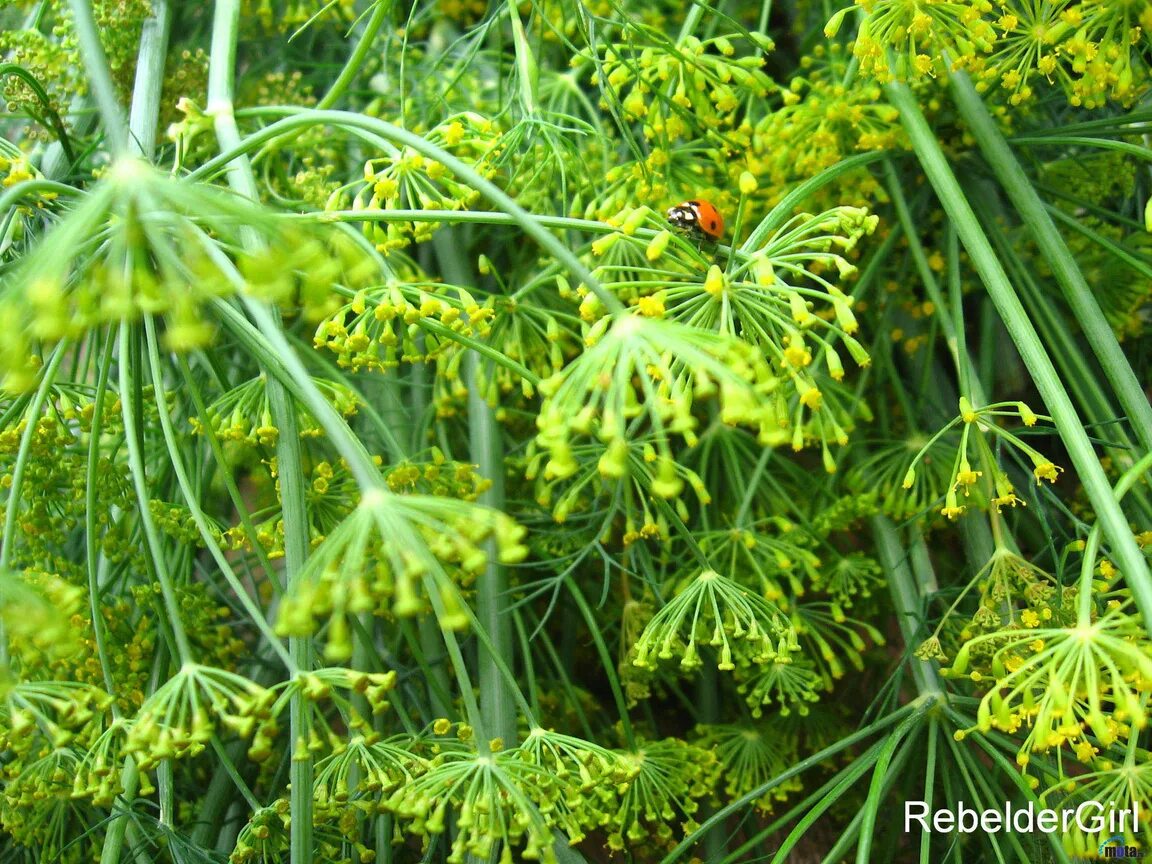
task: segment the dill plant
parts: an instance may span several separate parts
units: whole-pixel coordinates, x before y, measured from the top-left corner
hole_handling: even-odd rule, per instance
[[[747,4],[540,0],[521,3],[48,0],[0,6],[0,490],[0,857],[13,862],[428,862],[1073,861],[1113,844],[1150,846],[1149,701],[1152,684],[1152,419],[1148,325],[1152,302],[1149,8],[1136,0],[873,0]],[[1076,828],[1057,836],[904,834],[901,801],[944,807],[1139,805],[1146,818],[1118,839]],[[666,208],[699,197],[718,206],[729,228],[717,244],[671,227]]]

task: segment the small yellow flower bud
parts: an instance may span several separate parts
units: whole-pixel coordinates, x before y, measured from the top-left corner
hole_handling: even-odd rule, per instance
[[[718,265],[713,264],[709,269],[707,276],[704,283],[704,290],[708,293],[714,296],[719,295],[724,289],[725,284],[724,279],[723,272]]]
[[[671,239],[671,232],[665,230],[656,234],[649,243],[645,253],[647,260],[652,261],[656,261],[664,253]]]
[[[753,268],[756,278],[757,284],[766,287],[772,286],[776,281],[773,265],[767,257],[760,257],[755,260]]]

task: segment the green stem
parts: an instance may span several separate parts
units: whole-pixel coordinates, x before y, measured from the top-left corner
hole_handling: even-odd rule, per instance
[[[247,504],[232,474],[227,468],[230,462],[213,427],[207,405],[185,357],[178,355],[175,359],[196,414],[202,422],[205,438],[217,465],[220,469],[218,475],[225,487],[247,537],[256,538],[258,533]],[[275,569],[263,546],[257,541],[250,545],[257,558],[256,566],[265,574],[276,596],[282,596],[283,589],[278,580],[271,578]]]
[[[1092,578],[1100,543],[1100,524],[1096,523],[1092,528],[1087,539],[1083,555],[1082,567],[1079,585],[1078,608],[1078,627],[1087,628],[1091,623],[1092,602],[1095,596],[1092,590]],[[1117,483],[1114,492],[1117,501],[1121,500],[1135,485],[1152,466],[1152,452],[1149,452],[1123,474]]]
[[[278,430],[276,448],[285,551],[284,582],[288,591],[299,577],[309,552],[309,532],[303,463],[295,407],[284,385],[269,373],[266,386],[273,422]],[[208,89],[207,112],[213,119],[217,140],[222,151],[235,150],[241,140],[235,119],[233,101],[235,67],[241,5],[240,0],[217,0],[213,20]],[[313,827],[313,793],[314,765],[310,750],[303,758],[296,758],[294,745],[290,768],[290,864],[311,864],[314,858]],[[250,161],[245,153],[239,153],[228,164],[229,186],[241,196],[258,202],[259,195]],[[311,718],[309,707],[301,689],[295,688],[290,699],[290,732],[292,743],[311,738]],[[311,640],[307,637],[291,637],[289,641],[290,667],[308,671],[312,667]],[[267,328],[275,330],[283,341],[278,315],[260,307]],[[255,246],[259,241],[253,236],[245,245]],[[250,312],[260,304],[248,303]]]
[[[868,864],[871,854],[877,815],[884,798],[884,789],[888,776],[888,770],[897,746],[911,733],[919,731],[917,727],[924,717],[923,713],[919,712],[908,717],[895,731],[884,744],[875,765],[865,802],[860,829],[860,838],[857,850],[856,864]]]
[[[935,308],[935,316],[943,331],[950,356],[956,368],[961,394],[970,396],[976,406],[981,406],[985,400],[982,392],[965,391],[964,381],[970,382],[969,386],[976,388],[980,386],[971,358],[963,343],[964,328],[956,323],[955,317],[962,314],[962,308],[947,301],[931,268],[903,192],[902,184],[897,175],[891,159],[886,159],[883,164],[888,190],[901,227],[908,243],[909,252],[922,282]]]
[[[516,740],[516,714],[511,682],[505,679],[496,661],[503,657],[510,665],[513,655],[513,639],[507,568],[499,562],[496,542],[493,537],[486,544],[487,562],[477,581],[477,617],[488,638],[480,653],[479,666],[480,708],[487,734],[500,738],[509,746]],[[465,360],[465,378],[468,394],[469,437],[471,460],[491,485],[478,499],[478,503],[503,512],[506,505],[504,484],[505,466],[501,432],[492,409],[481,391],[479,354],[470,351]],[[434,236],[433,243],[444,276],[451,283],[464,286],[473,283],[460,254],[462,238],[443,231]]]
[[[1047,260],[1070,308],[1119,400],[1143,449],[1152,450],[1152,406],[1075,260],[1045,208],[1044,204],[965,72],[958,69],[951,74],[952,92],[955,103],[993,171]]]
[[[103,425],[103,413],[112,365],[115,341],[109,337],[105,342],[102,356],[100,360],[93,404],[86,473],[85,506],[85,542],[89,597],[89,605],[96,651],[106,691],[115,698],[117,693],[107,650],[105,621],[100,606],[99,575],[101,557],[97,539],[97,507],[100,485],[97,481]],[[120,714],[118,703],[114,700],[110,707],[114,719],[118,719]]]
[[[897,615],[897,621],[904,639],[906,652],[911,656],[917,645],[922,641],[924,629],[922,597],[909,563],[909,552],[900,540],[895,525],[886,516],[876,516],[871,518],[871,526],[876,545],[877,556],[885,572]],[[944,691],[936,670],[929,661],[911,658],[911,671],[919,694],[942,698]]]
[[[591,633],[617,707],[626,744],[630,750],[635,750],[635,737],[628,711],[627,703],[609,650],[600,630],[601,626],[572,576],[566,576],[564,582],[576,603]]]
[[[1025,310],[1008,279],[914,97],[906,84],[893,82],[886,85],[890,101],[899,112],[919,161],[955,228],[1035,383],[1063,442],[1120,567],[1123,571],[1147,626],[1152,633],[1152,576],[1124,516],[1077,413]]]
[[[255,603],[236,575],[212,533],[181,456],[183,451],[178,442],[166,405],[167,389],[164,384],[154,318],[147,317],[144,321],[153,389],[157,402],[160,424],[167,448],[168,456],[182,494],[206,547],[254,626],[259,630],[273,650],[290,670],[294,671],[297,665],[284,649],[261,610]],[[288,521],[285,515],[286,559],[288,543]],[[284,491],[283,475],[281,475],[282,496]]]
[[[125,758],[120,779],[122,792],[117,801],[120,806],[115,808],[107,828],[100,858],[100,864],[121,864],[125,831],[129,823],[130,804],[135,798],[139,783],[139,771],[135,759],[130,755]]]
[[[322,110],[330,108],[340,100],[360,71],[372,47],[373,43],[393,5],[385,0],[376,0],[375,6],[356,47],[330,89],[317,104],[317,108]]]
[[[0,80],[8,76],[16,77],[23,81],[39,102],[43,111],[42,120],[50,126],[70,166],[75,162],[75,155],[72,149],[70,138],[58,113],[53,107],[50,99],[43,87],[35,77],[23,67],[13,63],[1,63],[0,68]],[[5,208],[0,208],[0,212],[5,212]]]
[[[133,376],[138,373],[133,360],[130,341],[132,326],[125,322],[120,325],[118,358],[119,364],[119,384],[125,440],[131,476],[137,499],[138,513],[147,547],[160,586],[165,610],[173,635],[179,660],[183,664],[193,663],[194,659],[181,616],[181,611],[160,536],[149,509],[149,490],[142,445],[142,433],[137,422],[142,415],[142,406],[138,401],[138,393]]]
[[[118,157],[127,150],[127,130],[124,112],[117,96],[110,69],[93,16],[91,4],[88,0],[68,0],[73,14],[75,29],[90,89],[94,94],[111,148],[113,155]]]
[[[164,79],[164,69],[172,17],[169,0],[150,0],[151,15],[143,24],[138,55],[135,80],[129,116],[129,152],[151,162],[154,155],[161,95]]]
[[[665,856],[658,864],[676,864],[683,861],[683,856],[700,838],[705,832],[786,781],[824,762],[834,755],[903,720],[911,714],[921,714],[931,708],[934,702],[930,700],[918,700],[902,707],[883,718],[842,738],[835,743],[801,760],[784,771],[722,807],[710,816]]]
[[[792,217],[795,209],[801,205],[806,199],[820,189],[836,180],[845,174],[886,158],[886,150],[854,155],[845,159],[798,185],[781,200],[756,227],[740,247],[740,251],[749,253],[761,247],[769,236]]]
[[[69,347],[68,343],[62,342],[56,346],[43,373],[37,390],[25,412],[27,423],[21,437],[7,497],[4,529],[0,544],[0,569],[6,568],[10,563],[16,535],[16,527],[24,477],[31,455],[32,440],[37,430],[38,421],[56,377],[56,373]],[[6,642],[0,639],[0,659],[6,659]]]

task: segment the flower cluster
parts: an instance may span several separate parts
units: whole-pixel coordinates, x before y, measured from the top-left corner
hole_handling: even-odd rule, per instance
[[[1145,629],[1136,617],[1114,608],[1090,624],[1062,627],[1041,626],[1023,621],[1024,626],[1008,627],[976,636],[964,643],[946,674],[952,677],[967,676],[984,690],[978,711],[977,728],[984,732],[994,728],[1011,733],[1030,727],[1021,745],[1017,762],[1027,766],[1032,752],[1042,752],[1067,745],[1081,762],[1090,762],[1100,749],[1143,729],[1148,723],[1145,693],[1152,688],[1152,650]]]
[[[670,848],[675,840],[677,822],[686,833],[695,827],[693,816],[698,812],[701,802],[709,793],[717,759],[715,751],[675,738],[656,740],[637,740],[635,748],[619,753],[626,769],[632,776],[631,781],[617,789],[618,801],[614,807],[612,823],[617,829],[607,836],[607,847],[618,852],[648,841]]]
[[[196,755],[202,752],[220,724],[246,738],[255,736],[249,754],[258,761],[261,755],[271,755],[270,744],[278,729],[272,710],[275,694],[234,672],[186,662],[178,671],[146,699],[127,731],[123,752],[135,755],[140,769],[147,770],[164,760]]]
[[[443,378],[458,377],[462,354],[452,336],[485,337],[492,310],[479,304],[466,289],[429,283],[412,273],[406,280],[362,290],[321,322],[314,335],[313,346],[335,353],[339,366],[355,371],[385,371],[394,369],[402,362],[437,362]]]
[[[352,199],[353,209],[372,212],[402,209],[446,210],[466,209],[478,200],[480,193],[453,176],[444,165],[420,154],[407,145],[365,163],[362,181],[352,185],[359,186]],[[422,134],[426,141],[444,149],[466,162],[482,176],[494,175],[492,164],[500,146],[499,128],[492,121],[474,112],[464,112],[444,120]],[[380,252],[388,253],[430,239],[440,223],[433,221],[374,221],[365,223],[365,233]],[[344,201],[347,193],[342,191],[332,196],[332,204]]]
[[[949,57],[953,65],[969,68],[984,88],[1001,87],[1013,106],[1036,99],[1037,83],[1044,81],[1060,86],[1073,106],[1100,107],[1111,100],[1126,106],[1136,103],[1149,84],[1147,48],[1152,16],[1141,4],[1125,2],[1080,4],[1074,0],[980,0],[971,3],[949,2],[920,3],[909,0],[857,0],[866,13],[859,30],[855,49],[864,70],[884,81],[894,72],[902,76],[928,76],[942,70],[942,57]],[[891,70],[886,52],[889,48],[898,52],[896,68]],[[846,9],[835,16],[828,29],[835,32],[845,15]]]
[[[767,397],[779,384],[757,352],[739,340],[718,338],[696,328],[631,314],[617,318],[603,317],[590,329],[586,349],[578,358],[539,386],[544,398],[537,420],[537,441],[550,455],[542,470],[544,480],[565,480],[579,474],[580,465],[575,456],[575,444],[582,439],[598,450],[596,465],[600,476],[618,481],[630,475],[629,441],[648,436],[640,447],[641,465],[652,464],[647,494],[659,499],[674,499],[683,491],[685,475],[672,454],[673,435],[694,444],[699,421],[693,411],[696,402],[718,396],[721,421],[751,426],[767,437],[776,419]]]
[[[854,299],[833,282],[852,278],[857,268],[847,259],[862,238],[873,232],[879,219],[862,208],[839,207],[817,215],[801,214],[791,219],[746,254],[739,255],[736,266],[725,273],[718,265],[705,266],[706,275],[669,275],[659,281],[655,291],[648,287],[635,301],[640,314],[667,319],[751,345],[771,360],[776,379],[790,383],[791,394],[785,387],[774,390],[772,408],[775,444],[790,440],[796,450],[811,440],[846,442],[853,412],[836,397],[835,387],[845,376],[842,350],[860,367],[870,364],[869,354],[854,335],[859,328],[853,309]],[[602,264],[595,273],[608,288],[627,297],[635,288],[631,281],[614,281],[616,268],[627,277],[634,270],[630,262]],[[606,237],[617,241],[609,248],[638,244],[638,238],[628,237],[628,222],[621,234]],[[648,244],[649,253],[661,239],[659,235]],[[652,258],[664,259],[660,251]]]
[[[480,751],[465,742],[444,741],[439,752],[429,762],[427,770],[395,789],[380,806],[397,815],[408,832],[429,836],[445,832],[450,811],[453,815],[456,831],[447,860],[450,864],[463,864],[469,856],[511,864],[514,849],[519,849],[517,858],[556,864],[552,825],[566,820],[564,810],[554,808],[557,792],[567,793],[568,787],[516,750]],[[562,826],[572,831],[577,827],[569,823]]]
[[[80,337],[93,328],[153,314],[165,317],[165,345],[176,351],[207,345],[215,331],[205,312],[214,300],[240,292],[287,305],[299,304],[313,318],[330,310],[334,282],[359,287],[376,266],[343,231],[317,232],[277,218],[261,208],[207,186],[174,181],[141,162],[127,158],[113,165],[104,179],[71,210],[0,287],[0,312],[12,326],[0,352],[0,369],[12,389],[25,389],[33,382],[26,363],[34,340],[50,342]],[[263,241],[261,248],[245,251],[245,232],[255,232]]]
[[[913,460],[906,472],[902,484],[905,489],[911,489],[916,482],[918,464],[940,437],[956,426],[962,425],[959,445],[956,450],[941,515],[954,519],[963,514],[974,491],[978,493],[977,501],[983,503],[999,512],[1001,508],[1024,503],[1017,495],[1013,483],[992,452],[990,439],[995,438],[1029,458],[1037,485],[1044,480],[1054,483],[1062,469],[1019,436],[998,425],[993,418],[1002,417],[1018,418],[1027,427],[1035,426],[1039,419],[1051,419],[1037,415],[1023,402],[993,403],[976,409],[966,397],[960,397],[960,414],[927,442]],[[990,475],[989,480],[981,482],[987,471]],[[972,464],[971,453],[975,453],[976,465]]]
[[[800,74],[793,78],[783,92],[783,105],[758,121],[754,128],[750,149],[760,176],[767,174],[774,182],[762,184],[774,195],[780,197],[799,179],[812,176],[857,152],[898,148],[905,144],[901,126],[895,109],[886,103],[879,84],[866,81],[851,81],[849,73],[850,51],[837,42],[827,46],[818,45],[800,60]],[[859,202],[876,200],[879,185],[869,172],[861,170],[851,175]],[[848,190],[836,189],[837,197]]]
[[[434,609],[442,626],[456,630],[468,625],[469,619],[457,587],[444,568],[449,566],[465,574],[477,574],[487,565],[486,543],[494,539],[501,561],[509,563],[522,559],[527,550],[519,543],[524,531],[505,515],[459,500],[423,495],[398,495],[378,490],[366,492],[357,507],[316,548],[279,608],[278,629],[284,635],[312,635],[319,620],[328,619],[325,655],[331,659],[346,659],[352,655],[350,617],[360,614],[411,616]]]
[[[790,662],[792,653],[797,650],[796,635],[770,603],[730,578],[710,570],[704,570],[685,580],[673,598],[658,611],[647,624],[636,645],[633,664],[642,668],[654,668],[658,661],[678,657],[682,668],[697,669],[703,664],[699,648],[704,645],[716,650],[718,670],[733,670],[737,659],[747,660],[758,665]]]
[[[209,426],[217,438],[224,442],[239,442],[254,446],[274,447],[280,432],[273,422],[267,391],[267,377],[262,374],[240,384],[225,392],[208,407],[204,418],[193,417],[188,420],[194,433],[201,436]],[[312,383],[345,418],[354,417],[360,405],[360,399],[344,382],[313,376]],[[297,433],[304,438],[316,438],[324,434],[318,423],[302,406],[294,405],[297,410]]]
[[[701,118],[709,118],[708,128],[736,128],[748,102],[765,99],[775,85],[761,69],[763,53],[773,51],[773,41],[761,33],[747,33],[743,36],[729,35],[702,40],[691,35],[673,49],[651,46],[634,53],[618,45],[608,46],[598,63],[591,83],[603,83],[628,120],[642,123],[644,136],[666,144],[692,135]],[[737,55],[739,43],[746,43],[745,53]]]
[[[731,798],[739,798],[780,775],[793,763],[796,739],[769,731],[757,725],[716,724],[697,727],[698,737],[693,742],[716,753],[717,782],[723,784],[724,793]],[[804,788],[802,781],[796,776],[778,784],[755,800],[755,807],[763,813],[771,813],[778,804]]]

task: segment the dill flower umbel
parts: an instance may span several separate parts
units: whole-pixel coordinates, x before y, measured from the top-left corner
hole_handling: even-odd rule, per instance
[[[973,680],[991,682],[992,688],[981,698],[977,727],[983,731],[993,728],[1011,732],[1030,727],[1020,749],[1019,762],[1027,765],[1031,751],[1042,752],[1067,745],[1073,748],[1092,739],[1106,746],[1117,740],[1125,729],[1141,730],[1148,724],[1147,709],[1142,694],[1152,687],[1152,650],[1143,626],[1129,614],[1114,609],[1089,624],[1063,628],[1043,627],[998,630],[973,637],[962,646],[948,672],[953,677],[968,674],[971,666],[980,665],[970,673]]]
[[[435,607],[442,625],[453,630],[463,628],[470,622],[458,589],[444,568],[457,567],[467,574],[481,571],[487,562],[486,541],[495,540],[501,561],[519,561],[527,551],[519,542],[524,532],[506,516],[467,502],[425,495],[397,495],[377,490],[365,494],[356,508],[318,545],[279,608],[278,630],[286,635],[311,635],[319,621],[328,618],[326,656],[333,660],[351,657],[351,617],[362,613],[410,616]]]
[[[754,663],[787,663],[796,647],[795,634],[772,604],[728,577],[711,570],[704,570],[686,580],[671,600],[658,611],[647,624],[635,647],[634,665],[643,668],[654,668],[658,661],[679,658],[680,665],[686,669],[698,668],[703,663],[699,649],[705,645],[715,649],[718,656],[717,665],[720,670],[733,670],[737,655]]]

